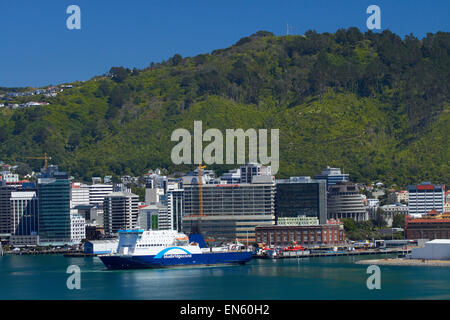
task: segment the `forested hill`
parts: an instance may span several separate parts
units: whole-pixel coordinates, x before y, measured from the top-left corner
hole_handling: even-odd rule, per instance
[[[389,31],[362,34],[356,27],[331,34],[309,31],[303,36],[278,36],[262,31],[240,40],[231,47],[188,58],[176,55],[162,63],[152,63],[144,70],[115,67],[107,75],[95,77],[89,81],[73,83],[74,87],[52,98],[43,98],[51,105],[14,110],[0,107],[0,160],[27,163],[37,170],[42,163],[38,160],[24,160],[28,156],[39,155],[46,152],[52,156],[53,162],[77,177],[129,174],[141,174],[150,168],[165,167],[172,171],[184,170],[171,163],[170,151],[176,143],[169,140],[175,128],[188,128],[192,133],[194,120],[203,120],[203,131],[210,127],[222,129],[232,128],[280,128],[280,178],[292,175],[314,175],[327,165],[342,167],[357,181],[383,180],[401,185],[427,180],[449,184],[449,132],[450,34],[442,32],[427,35],[423,40],[408,35],[403,39]],[[221,170],[230,167],[212,167]]]

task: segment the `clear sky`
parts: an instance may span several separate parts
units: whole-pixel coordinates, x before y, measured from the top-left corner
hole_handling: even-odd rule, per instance
[[[232,45],[241,38],[260,30],[267,30],[279,35],[286,35],[286,22],[290,27],[290,34],[302,34],[310,28],[320,32],[334,32],[338,29],[356,26],[363,32],[367,31],[366,22],[369,15],[365,12],[369,5],[376,4],[381,8],[381,30],[388,29],[402,36],[412,33],[421,39],[429,32],[449,31],[450,0],[419,1],[415,0],[224,0],[119,0],[0,0],[0,86],[41,86],[86,79],[103,74],[113,66],[119,66],[143,68],[154,62],[165,60],[177,53],[183,56],[192,56]],[[81,8],[81,30],[67,30],[66,21],[69,16],[66,12],[67,7],[74,4]]]

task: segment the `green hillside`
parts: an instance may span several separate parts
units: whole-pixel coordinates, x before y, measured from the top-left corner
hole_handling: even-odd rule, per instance
[[[188,58],[177,55],[162,63],[152,63],[145,70],[112,68],[108,75],[95,77],[89,81],[73,83],[74,87],[52,98],[45,98],[51,105],[17,110],[0,108],[0,161],[27,162],[36,170],[41,165],[41,161],[25,160],[27,156],[48,152],[56,163],[76,177],[87,178],[93,175],[141,174],[150,168],[165,167],[173,172],[190,168],[174,166],[169,155],[175,143],[170,141],[171,132],[178,127],[193,131],[193,120],[203,120],[203,131],[210,127],[222,129],[235,128],[280,128],[280,178],[292,175],[314,175],[327,165],[342,167],[357,181],[383,180],[401,185],[428,180],[449,184],[449,133],[450,33],[430,34],[420,40],[410,35],[402,39],[388,30],[378,34],[370,32],[363,34],[355,27],[332,34],[309,31],[303,36],[275,36],[268,32],[260,32],[240,40],[231,47]],[[225,170],[230,166],[213,166],[217,171]]]

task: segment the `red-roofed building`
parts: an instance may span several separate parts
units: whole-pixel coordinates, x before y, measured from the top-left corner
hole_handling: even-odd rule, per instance
[[[412,218],[411,216],[407,216],[405,220],[405,230],[407,239],[450,239],[450,213],[440,214],[437,210],[432,210],[425,215],[421,218]]]

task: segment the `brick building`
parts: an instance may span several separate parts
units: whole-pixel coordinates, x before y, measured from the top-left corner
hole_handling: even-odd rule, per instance
[[[422,218],[418,218],[414,219],[410,217],[410,216],[406,218],[405,229],[407,239],[427,239],[431,240],[436,239],[450,239],[450,213],[438,214],[440,213],[436,211],[432,211]]]
[[[255,230],[257,243],[263,243],[267,245],[282,246],[287,246],[291,245],[295,242],[300,245],[305,246],[328,245],[344,245],[346,240],[343,225],[339,223],[335,223],[331,224],[303,226],[284,225],[262,226],[258,226]]]

